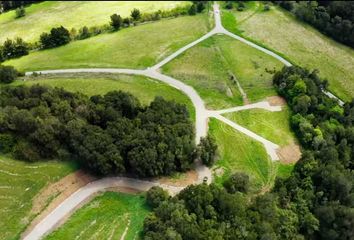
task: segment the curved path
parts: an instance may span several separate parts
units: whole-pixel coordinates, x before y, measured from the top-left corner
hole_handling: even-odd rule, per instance
[[[213,4],[215,25],[213,30],[195,41],[185,46],[152,67],[144,70],[105,68],[71,69],[36,71],[37,73],[46,74],[75,73],[115,73],[141,75],[156,79],[168,84],[178,89],[186,94],[191,100],[196,110],[196,143],[199,143],[201,137],[207,136],[207,122],[209,117],[213,117],[225,123],[262,143],[272,160],[278,160],[279,158],[276,153],[277,145],[249,130],[222,116],[223,113],[238,111],[254,108],[260,108],[272,111],[280,111],[281,107],[270,106],[268,102],[263,102],[227,109],[214,111],[210,111],[206,109],[203,101],[197,92],[191,87],[182,82],[158,72],[158,69],[184,52],[202,41],[216,34],[225,34],[265,53],[277,59],[287,66],[292,64],[280,56],[241,37],[229,32],[223,27],[221,22],[219,5]],[[159,186],[163,188],[173,195],[180,191],[185,187],[178,187],[162,184],[155,181],[142,180],[123,177],[112,177],[102,179],[92,182],[81,188],[64,201],[40,222],[23,239],[30,240],[39,239],[56,227],[60,220],[70,213],[86,199],[93,194],[111,187],[126,187],[135,189],[141,191],[146,191],[153,186]],[[195,168],[198,174],[198,179],[195,183],[202,183],[206,177],[208,184],[212,179],[212,174],[209,168],[205,167],[197,160]],[[31,75],[35,72],[26,72],[26,76]],[[330,96],[336,98],[332,93],[325,93]]]

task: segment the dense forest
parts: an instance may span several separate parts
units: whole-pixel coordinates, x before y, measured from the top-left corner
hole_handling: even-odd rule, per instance
[[[347,45],[354,48],[354,1],[285,1],[274,1],[278,4],[285,9],[293,12],[297,18],[310,24],[317,28],[320,31],[326,34],[334,39]]]
[[[0,152],[13,154],[16,158],[28,161],[57,158],[64,159],[77,159],[82,166],[98,174],[109,174],[128,173],[143,177],[171,174],[176,171],[182,171],[189,169],[197,153],[194,141],[195,137],[194,129],[185,106],[162,98],[158,97],[147,107],[141,105],[137,98],[130,94],[119,91],[112,91],[103,96],[97,95],[90,98],[84,95],[73,93],[57,88],[36,85],[29,87],[25,86],[11,87],[4,87],[0,89]]]
[[[276,73],[274,77],[274,85],[281,96],[285,97],[293,112],[291,119],[291,124],[299,139],[304,149],[302,158],[296,165],[290,177],[286,179],[277,179],[274,189],[268,193],[252,197],[247,194],[248,177],[243,174],[235,175],[225,182],[224,187],[203,184],[189,187],[173,198],[166,198],[164,194],[153,188],[147,195],[147,201],[154,208],[153,212],[146,218],[144,226],[144,239],[156,239],[326,239],[330,240],[341,239],[353,239],[354,233],[354,177],[353,173],[354,139],[354,101],[347,103],[343,108],[333,99],[328,98],[321,90],[327,87],[327,82],[320,79],[315,71],[310,71],[297,67],[284,67],[281,71]]]

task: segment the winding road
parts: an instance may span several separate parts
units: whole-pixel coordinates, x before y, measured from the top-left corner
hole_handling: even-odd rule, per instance
[[[221,114],[255,108],[260,108],[271,111],[280,111],[282,107],[276,106],[272,106],[267,102],[261,102],[227,109],[211,111],[206,109],[204,102],[194,88],[176,79],[158,72],[158,69],[178,56],[185,51],[206,39],[216,34],[225,34],[265,53],[277,59],[287,66],[292,64],[280,56],[266,49],[228,31],[222,26],[219,7],[216,3],[213,6],[215,25],[214,29],[195,41],[183,47],[160,62],[155,65],[144,70],[127,69],[105,68],[71,69],[36,71],[36,73],[45,74],[78,73],[115,73],[139,75],[145,76],[162,81],[178,89],[187,95],[191,99],[196,111],[196,143],[199,143],[200,138],[207,135],[208,123],[208,118],[213,117],[227,124],[237,130],[262,143],[271,159],[274,161],[279,159],[276,151],[279,146],[268,140],[224,117]],[[175,195],[185,187],[178,187],[162,184],[156,181],[149,181],[123,177],[108,177],[92,182],[81,188],[66,199],[33,228],[23,239],[28,240],[35,240],[39,239],[54,229],[62,219],[73,211],[86,199],[93,194],[108,188],[117,187],[126,187],[142,191],[146,191],[153,186],[159,186],[168,191],[171,195]],[[197,161],[195,168],[198,175],[198,179],[195,183],[201,183],[206,179],[209,184],[212,180],[212,175],[211,170]],[[26,72],[27,77],[35,72]],[[336,97],[332,94],[328,93],[332,97]]]

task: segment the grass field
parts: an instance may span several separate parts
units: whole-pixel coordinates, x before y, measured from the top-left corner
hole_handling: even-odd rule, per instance
[[[270,112],[265,110],[259,109],[254,109],[236,112],[237,113],[228,113],[224,116],[240,125],[243,126],[265,138],[281,146],[284,146],[291,143],[295,141],[295,136],[290,127],[290,123],[289,118],[290,114],[288,108],[284,106],[282,111],[276,112]]]
[[[130,240],[139,238],[142,230],[144,218],[149,211],[147,206],[145,204],[145,198],[141,195],[132,195],[114,192],[106,192],[99,196],[98,196],[78,210],[71,216],[67,222],[58,229],[45,238],[47,240],[54,239],[58,240],[75,239],[122,239],[122,236],[126,228],[128,229],[124,239]]]
[[[8,240],[11,239],[19,239],[21,233],[35,216],[31,211],[32,207],[32,201],[34,197],[46,184],[56,181],[78,168],[71,163],[52,161],[33,163],[27,163],[20,161],[14,160],[11,158],[0,154],[0,233],[0,239]],[[50,202],[50,197],[46,201]]]
[[[272,74],[267,73],[265,69],[273,70],[274,68],[280,69],[282,65],[270,57],[238,41],[226,36],[215,36],[206,40],[194,47],[163,67],[163,72],[183,81],[192,86],[199,92],[209,108],[224,108],[242,104],[242,97],[236,83],[230,78],[232,73],[236,78],[246,93],[249,100],[254,101],[262,99],[267,96],[276,95],[272,85]]]
[[[225,124],[215,119],[211,119],[209,123],[209,131],[211,135],[215,137],[218,145],[219,159],[215,164],[216,168],[223,169],[223,174],[219,176],[216,174],[215,179],[216,183],[221,183],[234,172],[244,172],[249,175],[252,186],[252,190],[256,192],[262,188],[270,186],[272,184],[276,174],[276,167],[269,158],[262,144],[237,131]]]
[[[14,82],[14,85],[25,84],[29,85],[36,84],[42,84],[54,87],[62,87],[68,91],[85,93],[83,94],[90,96],[100,94],[102,95],[113,90],[120,90],[129,92],[138,98],[144,105],[148,105],[157,96],[161,96],[169,100],[174,100],[179,103],[186,104],[187,107],[192,119],[195,119],[195,109],[188,97],[178,90],[159,81],[142,76],[118,74],[87,74],[82,73],[78,74],[72,74],[44,75],[33,78],[30,78],[24,82],[22,81],[18,81]]]
[[[119,14],[123,17],[128,17],[132,9],[136,8],[143,12],[153,12],[159,10],[166,10],[191,3],[186,2],[170,1],[142,1],[138,2],[108,1],[81,1],[75,2],[47,1],[26,7],[26,16],[15,20],[15,11],[10,11],[0,15],[0,43],[9,38],[22,37],[24,40],[32,42],[38,40],[41,33],[44,32],[48,32],[52,27],[63,26],[69,29],[74,28],[78,29],[86,25],[87,27],[108,24],[109,24],[110,16],[115,13]]]
[[[156,22],[123,29],[117,32],[99,35],[88,39],[72,42],[67,45],[48,50],[37,51],[23,57],[5,62],[4,65],[12,65],[21,70],[36,70],[53,69],[103,67],[110,68],[114,67],[119,68],[144,68],[153,65],[181,47],[203,35],[210,29],[209,17],[205,14],[200,14],[195,16],[187,16],[170,19],[166,19]]]
[[[232,32],[239,33],[283,54],[287,58],[296,64],[311,69],[316,69],[320,70],[320,76],[327,78],[330,84],[330,88],[336,95],[345,100],[350,100],[354,95],[354,76],[353,72],[354,60],[354,50],[339,43],[325,36],[309,25],[296,20],[292,15],[285,11],[273,6],[270,11],[264,12],[262,6],[257,7],[257,3],[254,6],[241,13],[236,10],[232,11],[233,16],[230,16],[230,12],[224,11],[223,22],[224,26]],[[245,17],[246,13],[248,17]]]

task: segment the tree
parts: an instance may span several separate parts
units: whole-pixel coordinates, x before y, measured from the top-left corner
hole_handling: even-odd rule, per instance
[[[4,66],[0,65],[0,83],[10,83],[14,81],[18,75],[18,73],[16,69],[12,66]]]
[[[198,154],[204,165],[211,166],[213,165],[216,158],[217,150],[217,145],[215,140],[212,136],[208,135],[207,137],[203,138],[201,138],[200,143],[198,146]]]
[[[25,16],[26,12],[25,13],[25,9],[22,5],[21,7],[17,8],[15,12],[16,14],[15,18],[20,18],[24,16]]]
[[[90,37],[91,35],[87,26],[85,26],[79,30],[79,33],[78,38],[81,39],[85,39]]]
[[[246,174],[241,172],[239,173],[235,173],[230,176],[223,184],[225,188],[228,192],[232,194],[238,192],[240,192],[247,193],[249,189],[249,176]]]
[[[155,186],[151,188],[150,188],[146,195],[146,200],[149,205],[153,208],[155,208],[159,206],[161,202],[162,202],[168,199],[169,197],[168,193],[160,187],[156,186]]]
[[[140,10],[139,10],[135,8],[131,11],[131,16],[134,21],[138,21],[141,17],[141,15]]]
[[[49,34],[47,33],[42,33],[40,37],[40,42],[42,46],[43,49],[52,48],[59,46],[64,45],[70,42],[71,41],[70,34],[68,30],[62,26],[61,27],[53,28],[51,30]]]
[[[197,10],[195,4],[192,4],[189,9],[188,12],[189,15],[196,15]]]
[[[123,21],[120,15],[114,14],[110,16],[111,20],[110,24],[115,30],[119,30],[121,26]]]
[[[22,56],[26,55],[29,53],[28,44],[22,40],[22,38],[17,37],[14,41],[10,39],[7,39],[4,43],[2,49],[3,58],[6,59],[16,58]]]

